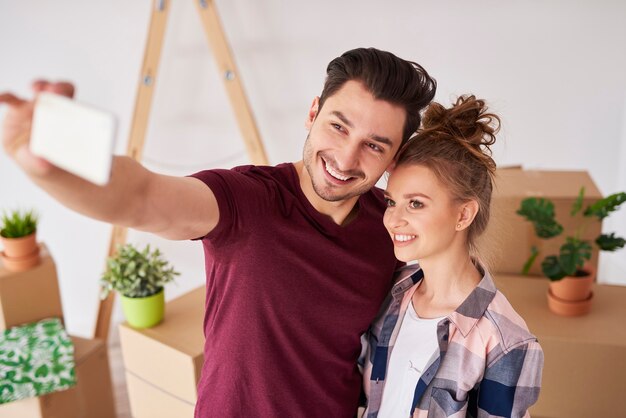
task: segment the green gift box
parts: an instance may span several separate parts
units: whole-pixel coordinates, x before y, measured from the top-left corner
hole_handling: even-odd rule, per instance
[[[37,396],[68,389],[76,384],[74,353],[74,346],[59,318],[52,318],[30,324],[14,327],[4,331],[0,335],[0,404]]]

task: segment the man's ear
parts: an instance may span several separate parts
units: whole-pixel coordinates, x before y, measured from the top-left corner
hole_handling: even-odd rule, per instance
[[[310,130],[319,110],[319,96],[316,96],[313,100],[306,119],[305,122],[305,126],[307,130]]]
[[[474,200],[469,200],[469,201],[462,203],[459,208],[459,214],[457,224],[457,230],[461,230],[465,229],[470,226],[476,216],[478,212],[479,208],[478,202]]]

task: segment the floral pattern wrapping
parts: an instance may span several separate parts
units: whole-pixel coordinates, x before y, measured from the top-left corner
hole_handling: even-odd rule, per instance
[[[76,384],[74,353],[74,346],[59,318],[50,318],[39,322],[11,328],[0,333],[0,404],[68,389]]]

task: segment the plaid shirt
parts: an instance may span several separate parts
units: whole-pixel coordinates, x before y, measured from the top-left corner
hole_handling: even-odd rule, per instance
[[[527,409],[538,400],[543,363],[543,353],[537,340],[528,330],[524,321],[514,310],[502,293],[497,290],[489,273],[485,273],[481,281],[463,303],[450,315],[438,322],[437,335],[439,350],[433,354],[415,388],[412,410],[412,417],[530,417]],[[413,265],[401,270],[379,316],[363,338],[364,346],[360,361],[364,374],[364,390],[369,402],[364,417],[376,418],[381,404],[388,364],[401,323],[411,299],[412,291],[423,277],[423,272]]]

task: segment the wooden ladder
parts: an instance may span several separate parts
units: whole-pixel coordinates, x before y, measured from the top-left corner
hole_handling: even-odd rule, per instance
[[[268,161],[250,106],[241,83],[239,75],[213,0],[196,0],[198,12],[207,38],[220,72],[246,148],[252,164],[267,165]],[[156,82],[169,8],[166,0],[154,0],[145,50],[126,155],[138,161],[141,160],[154,89]],[[100,302],[96,322],[94,336],[107,341],[114,303],[115,292],[110,292],[108,298]],[[114,225],[107,256],[114,255],[118,246],[126,242],[127,228]]]

